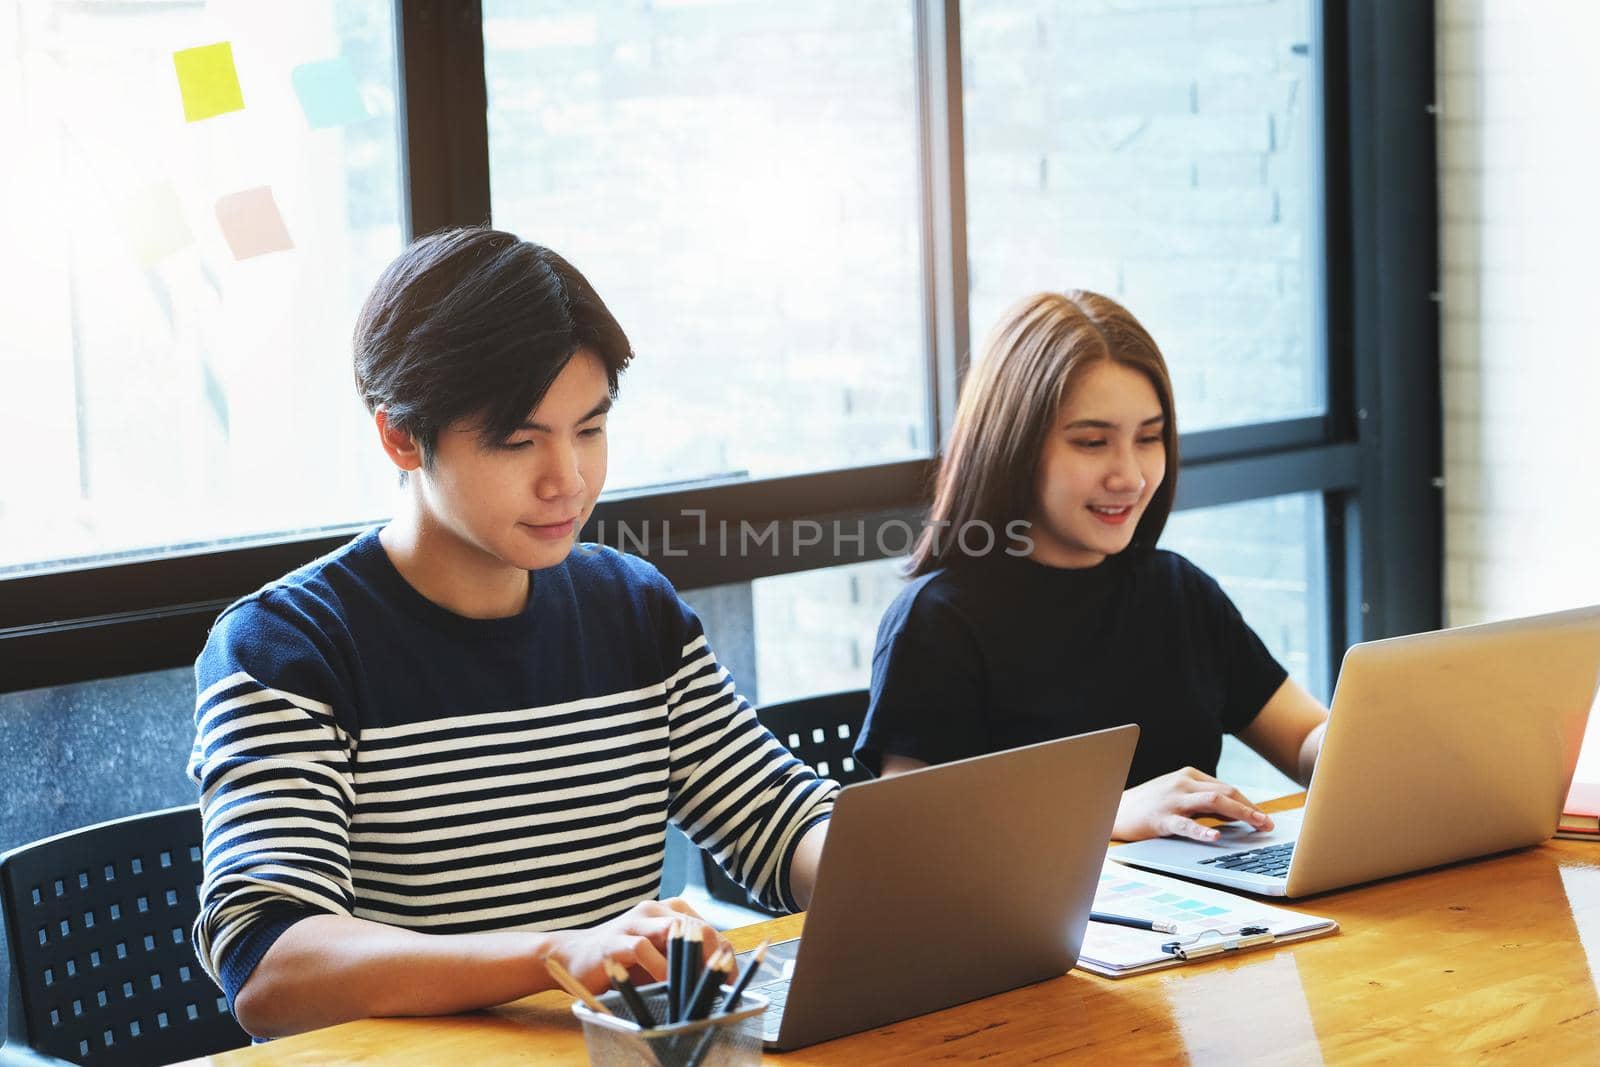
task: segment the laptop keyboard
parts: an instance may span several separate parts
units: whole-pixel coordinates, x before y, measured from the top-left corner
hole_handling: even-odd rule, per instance
[[[762,1017],[762,1036],[764,1041],[775,1041],[780,1031],[785,1006],[790,989],[790,983],[787,979],[759,988],[760,994],[767,998],[769,1007]]]
[[[757,992],[768,1000],[769,1007],[762,1017],[763,1040],[775,1041],[779,1032],[786,1002],[790,992],[791,982],[788,972],[798,951],[798,938],[774,944],[768,952],[766,967],[775,967],[784,972],[782,977],[773,977],[753,983],[750,988],[752,992]],[[747,965],[753,953],[748,951],[737,956],[741,968]]]
[[[1269,877],[1281,877],[1286,875],[1289,868],[1293,849],[1296,842],[1291,841],[1248,851],[1228,854],[1198,861],[1202,864],[1224,869],[1258,874]]]

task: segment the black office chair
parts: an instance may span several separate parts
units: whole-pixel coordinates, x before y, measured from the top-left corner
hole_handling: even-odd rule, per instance
[[[765,706],[757,709],[758,719],[800,759],[821,775],[847,785],[868,779],[872,776],[854,761],[852,750],[865,718],[869,697],[867,690],[851,690]],[[702,850],[701,857],[704,881],[707,893],[715,899],[771,914],[777,914],[759,903],[727,875],[708,853]]]
[[[38,1053],[76,1064],[157,1065],[245,1046],[251,1039],[230,1014],[225,997],[198,966],[190,941],[199,906],[201,822],[197,807],[186,806],[106,822],[25,845],[0,856],[0,884],[11,973],[7,1043],[0,1061],[44,1063]]]

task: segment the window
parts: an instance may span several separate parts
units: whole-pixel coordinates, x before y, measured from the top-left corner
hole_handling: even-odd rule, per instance
[[[1300,684],[1324,701],[1331,697],[1326,669],[1329,653],[1326,647],[1327,577],[1322,496],[1306,493],[1251,500],[1224,506],[1179,511],[1172,514],[1159,545],[1182,554],[1215,578],[1270,651]]]
[[[0,283],[17,293],[0,344],[0,418],[21,444],[0,483],[0,689],[14,691],[188,664],[221,605],[340,543],[352,525],[390,512],[392,482],[349,382],[348,332],[371,278],[413,232],[492,220],[568,254],[610,302],[640,352],[615,415],[618,445],[596,525],[663,532],[642,551],[695,597],[742,589],[759,700],[857,679],[887,564],[797,543],[769,555],[676,551],[693,515],[713,528],[917,520],[970,348],[1006,304],[1034,288],[1086,285],[1123,299],[1152,329],[1172,364],[1184,437],[1183,505],[1166,540],[1217,574],[1282,659],[1321,696],[1348,642],[1438,624],[1437,336],[1431,7],[1374,0],[1052,3],[1041,0],[918,0],[914,3],[484,0],[445,20],[424,0],[220,0],[152,4],[0,0],[0,134],[10,146],[0,230],[8,248]],[[175,54],[198,48],[205,79],[188,122]],[[226,44],[232,83],[218,83],[217,44]]]
[[[6,195],[0,205],[0,287],[28,298],[9,301],[0,353],[0,418],[17,453],[0,482],[0,572],[361,521],[387,512],[391,485],[351,382],[349,336],[355,311],[372,278],[403,244],[392,6],[370,0],[138,5],[0,0],[0,137],[7,146]]]
[[[1087,288],[1123,302],[1152,333],[1171,366],[1181,429],[1189,431],[1321,413],[1325,375],[1316,325],[1322,252],[1313,153],[1318,103],[1310,54],[1311,0],[1265,0],[1259,3],[1063,5],[1036,0],[970,0],[962,4],[970,302],[974,348],[1006,307],[1024,295],[1043,289]]]
[[[850,563],[694,591],[687,596],[701,614],[715,649],[739,678],[743,695],[759,704],[794,699],[816,693],[867,686],[879,619],[906,584],[904,555],[891,558]],[[1214,577],[1273,654],[1300,684],[1325,701],[1330,697],[1326,675],[1327,569],[1321,495],[1302,493],[1173,512],[1159,546],[1181,554]]]
[[[868,688],[879,620],[905,584],[903,556],[758,580],[753,583],[754,615],[761,702],[768,703],[841,690]]]
[[[495,224],[558,250],[586,274],[620,320],[639,354],[612,417],[616,431],[609,486],[616,489],[689,480],[777,476],[929,455],[918,176],[915,42],[911,5],[902,3],[607,4],[487,0],[483,13],[492,199]]]

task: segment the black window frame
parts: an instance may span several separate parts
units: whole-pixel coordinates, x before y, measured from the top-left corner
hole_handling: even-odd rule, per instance
[[[1345,648],[1356,641],[1439,627],[1442,613],[1442,524],[1433,3],[1323,0],[1314,9],[1322,39],[1311,43],[1323,109],[1320,168],[1325,232],[1323,324],[1327,404],[1325,414],[1186,434],[1177,508],[1206,507],[1292,493],[1320,493],[1325,524],[1327,677],[1334,678]],[[238,597],[343,543],[364,523],[82,564],[67,561],[0,580],[0,693],[187,665],[198,652],[218,611]],[[932,457],[778,478],[655,487],[604,495],[585,534],[615,543],[615,531],[656,529],[660,534],[621,546],[651,559],[682,589],[703,588],[883,556],[871,531],[880,524],[916,518],[924,509],[936,462]],[[401,0],[395,8],[408,236],[491,219],[481,0]],[[936,441],[945,441],[969,349],[959,0],[912,0],[916,21],[927,369],[927,416]],[[863,554],[837,560],[827,542],[725,558],[697,535],[722,523],[780,526],[802,520],[866,524]]]

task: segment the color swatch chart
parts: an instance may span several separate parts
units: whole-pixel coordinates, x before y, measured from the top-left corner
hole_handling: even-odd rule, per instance
[[[1337,926],[1327,919],[1261,903],[1234,894],[1127,867],[1108,857],[1103,867],[1093,906],[1096,911],[1175,923],[1179,929],[1175,935],[1089,922],[1078,964],[1084,968],[1113,977],[1174,962],[1161,947],[1169,941],[1232,935],[1245,926],[1266,926],[1278,939],[1332,931]]]

